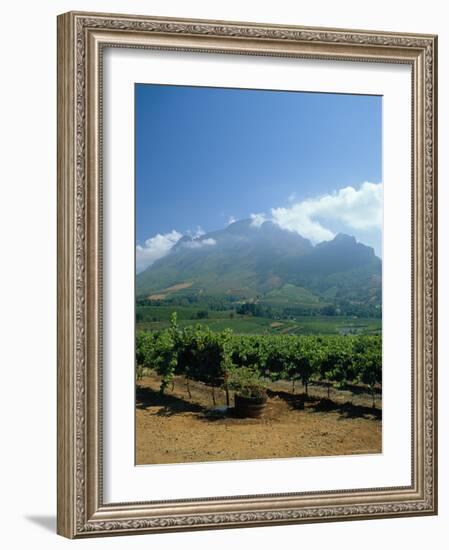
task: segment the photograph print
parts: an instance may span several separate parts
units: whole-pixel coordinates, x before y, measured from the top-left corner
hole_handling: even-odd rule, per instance
[[[135,291],[136,465],[373,454],[382,452],[382,96],[146,84],[135,84]]]

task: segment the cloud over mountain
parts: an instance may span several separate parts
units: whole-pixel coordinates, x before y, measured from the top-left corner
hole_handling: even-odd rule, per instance
[[[250,216],[251,222],[251,226],[254,227],[260,227],[267,219],[266,215],[263,213],[259,213],[255,214],[253,212]]]
[[[283,229],[271,220],[267,220],[258,227],[254,225],[253,219],[247,218],[213,231],[195,239],[186,234],[161,258],[136,277],[136,291],[138,296],[161,295],[166,288],[180,288],[182,292],[172,298],[219,299],[229,304],[236,301],[257,300],[273,300],[273,304],[289,307],[291,299],[305,308],[321,308],[327,304],[356,303],[366,311],[375,311],[381,300],[381,259],[374,254],[374,249],[361,243],[353,236],[341,232],[332,239],[313,246],[310,241],[296,232]]]
[[[143,246],[138,244],[136,247],[136,272],[138,273],[144,270],[156,261],[166,255],[177,242],[182,238],[182,234],[173,229],[170,233],[163,234],[159,234],[146,240]]]
[[[349,186],[327,195],[294,203],[291,207],[271,208],[271,219],[282,228],[294,231],[315,243],[332,239],[335,235],[326,225],[333,222],[340,223],[353,230],[366,230],[380,228],[382,223],[382,183],[377,183],[364,182],[359,189]]]
[[[293,193],[289,198],[289,206],[283,207],[271,208],[269,212],[250,213],[249,225],[253,228],[261,228],[265,222],[270,221],[282,229],[296,233],[314,244],[332,240],[339,231],[334,228],[340,226],[355,235],[360,233],[366,237],[368,231],[376,232],[381,229],[382,221],[382,183],[365,182],[357,189],[351,186],[339,189],[333,193],[299,201]],[[143,245],[136,245],[136,272],[140,273],[153,264],[157,260],[166,256],[177,243],[184,248],[195,249],[209,248],[217,244],[215,239],[210,237],[204,238],[205,232],[199,225],[195,231],[188,231],[184,234],[174,230],[169,233],[156,235],[146,240]],[[235,217],[231,217],[228,222],[228,227],[236,223]]]
[[[183,247],[194,249],[198,249],[207,246],[212,246],[216,244],[216,240],[212,238],[201,239],[197,238],[196,239],[183,243]]]

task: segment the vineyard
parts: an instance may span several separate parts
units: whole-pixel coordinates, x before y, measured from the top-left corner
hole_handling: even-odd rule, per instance
[[[361,384],[371,392],[373,408],[375,404],[375,389],[382,385],[382,350],[381,335],[325,335],[321,336],[295,335],[237,335],[228,329],[214,333],[206,326],[199,324],[180,327],[175,312],[171,318],[169,328],[152,332],[138,331],[136,335],[136,352],[137,378],[142,377],[146,371],[152,371],[160,377],[160,393],[164,392],[173,382],[174,376],[181,375],[186,379],[186,390],[190,395],[189,380],[202,382],[210,386],[213,396],[216,388],[227,388],[228,382],[240,374],[269,382],[274,382],[282,380],[291,382],[294,393],[297,380],[301,382],[307,395],[309,383],[319,383],[327,386],[328,396],[332,388],[342,388],[350,384]]]

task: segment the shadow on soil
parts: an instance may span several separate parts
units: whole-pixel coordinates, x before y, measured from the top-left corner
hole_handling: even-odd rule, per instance
[[[304,394],[293,394],[282,391],[276,391],[268,390],[268,396],[272,398],[277,397],[285,401],[292,409],[301,410],[307,407],[308,411],[319,412],[337,412],[346,418],[369,418],[382,419],[382,409],[374,408],[367,406],[355,405],[351,402],[339,403],[327,398],[320,398],[308,396]]]
[[[146,387],[137,387],[136,392],[136,408],[143,410],[153,407],[162,407],[158,411],[154,413],[156,416],[167,417],[182,413],[199,413],[199,419],[205,421],[212,422],[228,418],[241,418],[235,415],[233,406],[231,408],[210,406],[210,407],[203,406],[183,398],[172,395],[169,389],[163,394],[156,390]]]
[[[329,399],[321,398],[316,404],[312,405],[313,410],[317,412],[329,412],[334,411],[338,412],[347,418],[375,418],[379,420],[382,419],[382,410],[375,408],[366,406],[356,405],[350,402],[341,403],[337,403]]]
[[[154,415],[168,417],[182,413],[199,413],[202,420],[213,422],[225,418],[238,418],[234,413],[233,408],[225,409],[210,407],[206,407],[174,395],[168,390],[163,394],[156,390],[146,387],[136,387],[136,407],[144,411],[150,407],[161,407]],[[367,406],[355,405],[351,402],[339,403],[327,398],[320,398],[299,394],[294,394],[283,391],[267,390],[269,398],[278,398],[286,402],[291,409],[302,410],[306,408],[310,412],[336,412],[345,418],[369,418],[382,419],[382,410]]]
[[[156,414],[158,416],[162,416],[166,417],[185,412],[203,413],[207,410],[202,406],[167,393],[161,394],[159,391],[153,390],[147,387],[137,387],[136,392],[136,408],[144,410],[150,407],[162,407]]]

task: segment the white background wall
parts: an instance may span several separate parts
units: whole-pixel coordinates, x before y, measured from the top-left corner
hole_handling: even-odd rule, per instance
[[[1,344],[0,349],[1,465],[0,469],[1,545],[5,548],[63,548],[71,544],[81,548],[93,547],[140,548],[151,546],[160,550],[177,547],[201,549],[294,547],[346,549],[377,549],[398,544],[411,550],[426,547],[434,549],[446,548],[449,534],[449,401],[444,393],[449,384],[448,368],[447,307],[448,299],[449,257],[446,236],[449,232],[448,156],[449,34],[445,3],[437,0],[405,1],[378,0],[374,2],[318,0],[312,2],[231,0],[216,2],[201,0],[127,0],[53,1],[28,2],[17,0],[2,5],[0,113],[1,164],[0,234],[1,238],[0,301]],[[55,535],[56,493],[56,121],[56,14],[70,10],[85,10],[277,23],[435,33],[439,34],[440,158],[440,375],[440,513],[438,517],[370,521],[101,539],[71,542]]]

